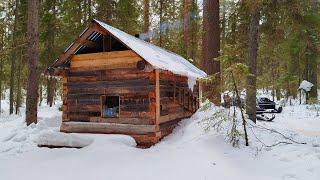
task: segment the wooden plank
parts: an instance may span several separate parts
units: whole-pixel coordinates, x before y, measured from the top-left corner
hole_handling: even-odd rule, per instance
[[[126,124],[143,125],[152,125],[153,123],[151,119],[149,118],[110,118],[94,117],[90,117],[90,122],[108,123],[113,123]]]
[[[155,69],[155,86],[156,102],[156,111],[155,116],[156,114],[155,121],[157,125],[161,122],[159,120],[160,118],[160,90],[159,75],[159,69]]]
[[[139,125],[127,124],[109,123],[105,123],[85,122],[62,122],[60,129],[61,132],[76,133],[96,133],[117,134],[146,134],[158,131],[159,127],[156,125]]]

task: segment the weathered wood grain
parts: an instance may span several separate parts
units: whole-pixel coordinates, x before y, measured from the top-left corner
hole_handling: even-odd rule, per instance
[[[71,66],[70,64],[71,69],[76,69],[80,71],[83,70],[91,70],[106,69],[127,68],[135,68],[137,67],[137,63],[143,59],[131,51],[115,51],[113,52],[106,52],[96,53],[86,54],[76,55],[72,57],[71,62]]]
[[[96,133],[117,134],[146,134],[158,131],[159,127],[156,125],[139,125],[127,124],[109,123],[105,123],[85,122],[62,122],[60,129],[61,132],[83,133]]]
[[[138,118],[110,118],[94,117],[90,117],[90,122],[108,123],[113,123],[126,124],[143,125],[143,124],[148,125],[152,125],[153,123],[153,121],[149,118],[144,117]]]
[[[156,110],[155,115],[156,115],[155,118],[155,122],[156,124],[160,124],[160,118],[159,120],[160,116],[160,89],[159,74],[159,69],[155,69],[155,87],[156,103],[156,107],[155,112]]]

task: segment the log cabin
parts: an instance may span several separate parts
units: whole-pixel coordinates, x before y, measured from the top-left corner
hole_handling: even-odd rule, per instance
[[[207,76],[204,72],[198,69],[187,60],[177,54],[168,51],[97,20],[93,20],[89,26],[66,49],[52,65],[48,67],[47,74],[61,77],[63,81],[63,96],[61,132],[74,133],[90,133],[123,134],[132,136],[140,146],[148,147],[156,143],[162,138],[170,133],[180,120],[190,117],[199,107],[201,96],[201,87],[198,79]]]

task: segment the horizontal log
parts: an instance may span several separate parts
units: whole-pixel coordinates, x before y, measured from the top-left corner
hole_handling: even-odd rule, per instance
[[[79,82],[86,81],[88,82],[93,81],[97,81],[98,78],[95,76],[76,76],[72,77],[68,77],[68,82],[77,82],[81,81]]]
[[[126,124],[143,125],[143,124],[148,125],[152,125],[154,121],[148,118],[110,118],[94,117],[90,117],[90,122],[108,123],[113,123]]]
[[[118,52],[109,52],[95,53],[89,54],[75,55],[71,60],[71,66],[70,64],[71,69],[79,69],[77,70],[86,69],[104,69],[127,68],[136,68],[138,62],[142,60],[141,57],[135,54],[128,54],[126,53],[131,51],[120,51]]]
[[[120,75],[135,74],[140,74],[144,73],[155,74],[152,72],[148,72],[139,70],[136,68],[123,68],[121,69],[110,69],[102,71],[103,74],[104,72],[104,75],[109,76],[116,75]]]
[[[91,76],[98,77],[102,74],[101,73],[105,71],[106,70],[102,70],[88,71],[79,71],[74,69],[70,69],[70,71],[68,75],[70,76],[68,77],[72,77],[85,76]]]
[[[178,75],[171,73],[173,72],[167,71],[161,71],[160,74],[160,80],[164,80],[164,79],[172,81],[177,81],[175,82],[183,81],[187,82],[188,78],[185,76]]]
[[[167,134],[165,133],[169,131],[170,134],[172,131],[178,124],[182,119],[180,118],[179,120],[179,118],[174,120],[168,121],[159,125],[160,129],[162,133],[163,134]]]
[[[135,57],[138,55],[131,50],[127,50],[125,51],[118,51],[106,52],[94,53],[86,54],[74,55],[72,59],[74,61],[83,61],[99,59],[110,59],[114,58],[129,57]]]
[[[101,88],[92,88],[94,87],[88,88],[72,88],[68,90],[68,95],[75,94],[79,95],[82,94],[95,94],[114,95],[121,95],[130,94],[141,93],[145,93],[147,94],[154,89],[154,85],[147,85],[149,86],[144,86],[126,87],[119,87]]]
[[[150,111],[146,110],[148,111],[142,112],[143,111],[139,112],[127,111],[121,111],[120,109],[120,115],[118,115],[122,118],[147,118],[152,119],[154,116],[154,112]]]
[[[95,64],[91,66],[89,65],[85,65],[78,67],[73,67],[72,70],[79,71],[90,71],[114,69],[129,68],[135,68],[137,62],[133,61],[134,62],[128,62],[132,60],[125,61],[123,60],[120,61],[119,59],[119,62],[118,62],[111,64],[106,63],[98,65],[100,64],[95,62],[92,63],[96,63]],[[141,60],[139,59],[135,60],[137,61]],[[89,62],[86,64],[90,64]]]
[[[69,122],[89,122],[90,121],[89,118],[91,117],[87,116],[70,116],[69,120],[70,118]]]
[[[75,104],[80,106],[91,105],[100,105],[101,101],[100,100],[100,96],[96,97],[98,98],[92,99],[68,99],[67,102],[69,105],[73,105]]]
[[[88,118],[96,116],[100,116],[100,112],[65,112],[67,113],[70,120],[70,121],[83,122],[89,122],[90,119]]]
[[[155,125],[139,125],[127,124],[109,123],[105,123],[85,122],[63,122],[61,125],[60,131],[62,132],[75,133],[96,133],[117,134],[146,134],[158,131],[159,127]]]
[[[70,69],[69,76],[94,76],[98,77],[102,75],[123,75],[136,73],[140,72],[142,72],[135,68],[122,68],[120,69],[114,69],[102,70],[98,70],[90,71],[92,70],[83,71],[79,71],[74,69]]]
[[[119,87],[123,87],[124,88],[129,87],[144,86],[153,85],[154,83],[154,81],[149,81],[145,79],[138,79],[134,80],[128,80],[116,81],[118,80],[112,81],[105,81],[87,82],[68,82],[67,85],[68,90],[71,88],[93,88],[91,87],[100,88]]]
[[[174,120],[178,119],[187,118],[191,116],[192,114],[193,113],[186,111],[184,111],[182,112],[169,114],[165,116],[160,116],[160,124],[163,123]]]
[[[83,106],[85,105],[68,104],[68,108],[67,108],[66,112],[101,112],[100,105],[87,105]]]
[[[100,103],[100,98],[102,95],[106,95],[109,93],[105,94],[84,94],[81,92],[78,94],[68,94],[67,99],[68,97],[68,101],[78,101],[79,104],[84,103],[84,104],[88,102],[89,105],[91,102],[95,102],[99,101]],[[152,97],[152,93],[149,94],[148,92],[131,92],[133,93],[128,93],[120,96],[121,101],[132,100],[141,100],[145,101]]]
[[[125,74],[120,73],[114,74],[108,73],[108,70],[107,73],[100,75],[102,76],[98,79],[101,81],[113,81],[118,80],[116,81],[129,80],[141,80],[154,81],[155,78],[154,73],[144,72],[129,73]]]
[[[101,107],[100,102],[96,104],[75,104],[69,103],[65,109],[62,109],[66,112],[84,112],[82,111],[89,112],[101,112]],[[124,115],[125,115],[124,112],[132,112],[132,114],[134,113],[140,117],[143,116],[138,114],[139,113],[146,112],[150,112],[149,107],[149,103],[145,103],[147,104],[124,104],[120,105],[120,111],[124,113],[120,113]]]

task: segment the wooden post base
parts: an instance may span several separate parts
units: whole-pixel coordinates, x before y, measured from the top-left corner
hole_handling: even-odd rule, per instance
[[[161,132],[156,132],[158,133],[154,133],[146,135],[129,135],[134,138],[137,144],[137,147],[142,148],[148,148],[158,143],[162,137],[161,134]]]

